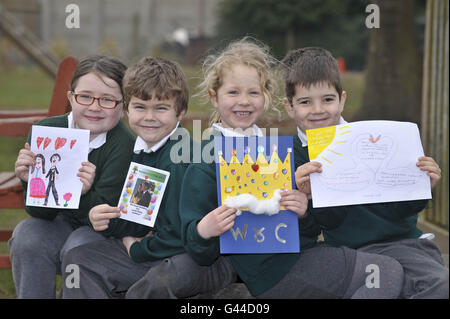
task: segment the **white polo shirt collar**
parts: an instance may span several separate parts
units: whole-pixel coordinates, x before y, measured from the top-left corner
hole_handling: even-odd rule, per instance
[[[139,154],[142,150],[146,153],[156,152],[156,151],[160,149],[175,132],[178,129],[179,125],[179,120],[174,130],[162,139],[157,143],[151,147],[148,147],[147,143],[139,136],[137,137],[134,148],[134,154]]]

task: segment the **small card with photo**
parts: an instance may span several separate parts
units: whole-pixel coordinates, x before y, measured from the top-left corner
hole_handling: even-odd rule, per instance
[[[158,212],[170,174],[169,172],[140,164],[131,162],[121,195],[118,206],[120,208],[121,216],[120,218],[148,226],[153,227],[155,223]]]
[[[89,138],[90,134],[89,130],[32,125],[30,145],[31,150],[35,155],[35,164],[30,167],[27,190],[26,206],[32,206],[65,209],[78,209],[82,188],[82,183],[77,174],[83,162],[88,160],[89,144]]]

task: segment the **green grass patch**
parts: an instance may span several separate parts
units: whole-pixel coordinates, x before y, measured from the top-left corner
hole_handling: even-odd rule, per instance
[[[16,298],[16,295],[14,283],[12,277],[12,273],[11,269],[0,269],[0,298],[3,299],[9,299]]]
[[[16,67],[18,68],[3,70],[0,66],[0,109],[48,109],[53,91],[54,80],[41,70],[34,67]]]

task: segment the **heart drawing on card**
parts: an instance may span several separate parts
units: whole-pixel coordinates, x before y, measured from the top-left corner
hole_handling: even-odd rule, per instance
[[[64,138],[58,137],[55,142],[55,150],[57,150],[65,145],[65,144],[67,140],[68,139]]]
[[[77,140],[76,139],[72,139],[74,140],[71,140],[70,145],[70,149],[72,149]]]
[[[378,142],[381,136],[382,135],[378,135],[378,136],[375,140],[372,135],[370,135],[369,140],[370,142],[374,143]]]
[[[259,169],[259,165],[258,164],[254,164],[250,167],[252,168],[254,172],[257,172]]]
[[[45,150],[48,145],[49,145],[52,140],[51,138],[46,137],[44,141],[44,144],[43,149]]]
[[[369,168],[374,172],[377,172],[383,164],[383,162],[391,157],[391,153],[393,148],[393,141],[390,137],[386,136],[378,136],[375,140],[371,134],[370,137],[361,139],[356,143],[356,157],[357,161],[362,163]]]
[[[39,150],[41,143],[42,145],[42,143],[44,139],[43,137],[37,137],[36,144],[37,142],[37,147]]]

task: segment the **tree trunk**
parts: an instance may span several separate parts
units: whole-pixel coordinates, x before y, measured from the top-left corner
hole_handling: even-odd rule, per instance
[[[290,51],[288,50],[293,50],[295,47],[295,33],[293,29],[293,27],[289,27],[289,28],[286,33],[286,52]]]
[[[415,21],[415,9],[414,0],[375,0],[374,3],[380,7],[380,28],[370,30],[368,63],[365,89],[362,108],[356,116],[358,120],[382,119],[404,121],[420,123],[422,63],[417,43]]]

